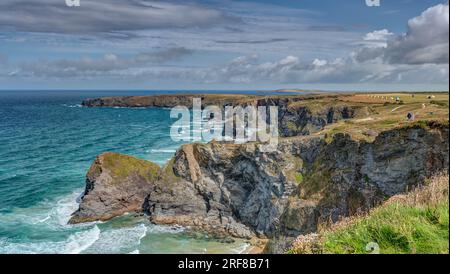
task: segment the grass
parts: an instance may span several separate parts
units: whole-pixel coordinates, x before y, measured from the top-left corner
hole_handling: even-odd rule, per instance
[[[416,103],[427,103],[431,101],[449,101],[449,96],[448,92],[437,92],[433,93],[384,93],[364,94],[357,94],[344,98],[346,101],[353,102],[378,103],[382,104],[387,103],[396,103],[392,98],[400,97],[401,101],[407,104]],[[428,97],[430,96],[435,96],[430,99]]]
[[[448,204],[443,203],[433,207],[411,207],[400,204],[392,205],[383,208],[372,213],[370,217],[362,219],[356,224],[346,229],[325,234],[326,239],[323,244],[324,250],[327,253],[339,254],[354,253],[362,254],[367,253],[366,246],[372,242],[378,244],[381,253],[393,254],[414,253],[420,253],[424,254],[433,253],[448,253],[448,214],[449,216]]]
[[[318,172],[312,172],[308,174],[303,178],[303,182],[300,187],[300,193],[299,197],[302,199],[309,199],[322,200],[324,201],[329,199],[331,203],[330,197],[326,197],[324,196],[330,193],[327,193],[326,188],[329,187],[329,183],[331,176],[330,171],[321,169],[320,163],[315,163],[313,169],[313,170]]]
[[[449,105],[448,100],[447,102],[445,101],[438,101],[432,100],[434,101],[430,101],[430,105],[431,104],[437,105],[443,107],[447,107],[448,109]]]
[[[136,173],[142,177],[147,179],[151,181],[152,180],[156,179],[158,174],[160,170],[159,166],[149,161],[138,159],[130,156],[113,153],[104,153],[102,157],[103,164],[106,169],[110,170],[113,176],[119,178],[125,178],[129,176],[133,173]]]
[[[304,179],[303,174],[299,172],[298,171],[295,175],[295,179],[298,184],[302,183]]]
[[[298,184],[300,184],[304,181],[304,177],[300,170],[302,169],[303,165],[303,161],[301,158],[293,156],[287,156],[290,158],[286,159],[293,164],[292,165],[289,170],[286,171],[286,175],[288,179],[289,180]],[[271,172],[274,173],[276,172]]]
[[[173,166],[175,161],[175,157],[174,157],[170,160],[169,160],[163,168],[161,174],[162,177],[167,184],[180,181],[182,179],[174,173]]]
[[[417,121],[438,121],[443,120],[448,121],[449,109],[448,110],[449,101],[449,97],[448,93],[415,93],[413,98],[412,94],[402,93],[386,93],[382,94],[359,94],[348,96],[343,96],[333,100],[341,101],[334,104],[346,104],[354,107],[360,105],[371,108],[365,115],[361,115],[350,120],[342,120],[332,124],[327,125],[321,132],[315,133],[319,135],[326,135],[327,142],[331,141],[333,136],[338,133],[345,133],[350,135],[354,140],[362,140],[368,142],[372,142],[378,134],[384,131],[413,124]],[[397,104],[389,98],[401,97],[404,102],[403,104]],[[412,122],[407,119],[407,113],[413,113],[415,117]],[[330,103],[330,99],[323,99],[322,104]],[[434,96],[432,99],[428,99],[429,96]]]
[[[394,196],[383,205],[373,210],[365,216],[347,218],[336,224],[324,229],[316,234],[302,236],[297,239],[289,253],[300,254],[316,253],[339,254],[364,254],[371,253],[370,244],[379,248],[379,252],[385,254],[449,254],[449,205],[448,196],[449,190],[448,175],[442,175],[432,179],[428,184],[405,195]]]

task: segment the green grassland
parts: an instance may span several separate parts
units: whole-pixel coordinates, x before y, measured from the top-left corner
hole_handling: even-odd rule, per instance
[[[415,190],[405,195],[394,196],[383,205],[363,216],[347,218],[329,227],[323,228],[316,234],[301,236],[297,239],[289,253],[298,254],[313,254],[317,253],[336,254],[367,254],[371,253],[392,254],[449,254],[449,189],[448,174],[433,178],[426,186]]]
[[[449,93],[386,93],[382,94],[359,94],[348,96],[344,96],[337,98],[337,102],[325,102],[329,104],[339,105],[344,104],[357,107],[366,106],[368,109],[367,113],[353,119],[341,120],[336,123],[327,125],[324,130],[316,134],[324,134],[331,140],[332,136],[338,133],[345,133],[351,135],[353,139],[360,140],[373,141],[378,134],[383,131],[398,127],[403,127],[418,121],[440,121],[448,123],[449,111]],[[408,113],[412,113],[415,119],[409,120],[407,117]],[[401,101],[394,100],[399,97]]]

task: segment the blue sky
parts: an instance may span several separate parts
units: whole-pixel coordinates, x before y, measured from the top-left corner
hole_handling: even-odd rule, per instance
[[[448,2],[431,0],[381,0],[381,7],[368,7],[363,0],[217,1],[81,0],[81,7],[67,7],[64,0],[1,0],[0,5],[0,89],[259,89],[272,89],[293,88],[347,90],[448,90],[448,43],[449,27]]]

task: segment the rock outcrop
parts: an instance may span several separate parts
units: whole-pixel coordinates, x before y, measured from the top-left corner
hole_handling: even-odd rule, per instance
[[[288,106],[280,109],[279,125],[280,135],[284,137],[303,136],[312,134],[323,130],[326,125],[335,123],[342,120],[352,119],[358,117],[367,117],[370,112],[370,107],[363,107],[355,105],[342,105],[334,106],[332,103],[321,106],[320,110],[315,111],[307,105],[298,105]]]
[[[264,153],[260,151],[257,144],[238,145],[218,143],[185,145],[180,149],[168,168],[179,181],[174,185],[149,194],[146,208],[152,220],[159,224],[162,219],[176,219],[180,216],[195,215],[202,227],[214,222],[214,227],[205,230],[216,231],[220,227],[227,231],[228,224],[237,222],[243,224],[247,230],[261,236],[273,236],[279,234],[286,236],[296,236],[303,233],[315,231],[319,222],[336,221],[340,218],[373,207],[388,197],[405,191],[412,186],[423,183],[426,178],[437,172],[448,168],[448,126],[436,125],[431,123],[425,127],[419,125],[384,132],[372,143],[358,142],[343,134],[336,135],[331,143],[327,143],[323,137],[304,137],[281,141],[276,152]],[[177,191],[182,194],[185,203],[178,199]],[[245,234],[229,233],[235,236],[243,236]]]
[[[151,192],[160,170],[159,166],[150,162],[134,158],[129,156],[113,153],[106,153],[97,157],[87,174],[86,179],[86,188],[81,200],[79,208],[72,216],[69,222],[73,224],[78,223],[110,219],[128,212],[138,211],[142,211],[142,206],[147,195]]]
[[[366,117],[371,111],[369,107],[347,102],[343,103],[337,98],[343,98],[347,95],[330,95],[324,94],[320,95],[314,94],[295,96],[267,96],[208,94],[204,95],[187,94],[189,95],[168,95],[146,96],[109,97],[90,99],[86,99],[81,104],[86,107],[128,107],[132,108],[141,107],[160,107],[169,108],[177,106],[183,106],[192,108],[193,102],[193,98],[202,98],[202,106],[217,106],[223,109],[227,106],[277,106],[279,111],[278,115],[279,119],[279,134],[283,137],[301,136],[308,135],[321,131],[326,125],[335,123],[341,120],[350,119],[361,116]]]
[[[163,95],[141,96],[128,96],[108,97],[87,99],[82,101],[82,106],[89,107],[117,107],[140,108],[158,107],[161,108],[169,108],[177,106],[184,106],[192,108],[193,98],[201,98],[203,103],[206,105],[215,105],[221,107],[229,105],[239,105],[256,100],[257,96],[245,95],[238,95],[208,94],[204,95],[198,94],[179,94],[175,95]]]
[[[228,235],[236,237],[249,238],[255,235],[263,235],[273,232],[278,225],[273,221],[279,218],[288,201],[288,197],[294,195],[297,186],[295,182],[285,178],[294,167],[287,156],[278,151],[271,155],[265,154],[259,151],[257,144],[237,145],[231,144],[211,143],[206,145],[198,144],[185,145],[177,153],[175,157],[166,168],[174,176],[172,180],[162,179],[155,190],[148,195],[146,207],[152,221],[159,224],[175,223],[199,227],[208,232],[217,236]],[[172,182],[169,186],[166,181]]]
[[[421,184],[436,172],[448,169],[449,162],[448,124],[426,122],[386,131],[377,136],[373,142],[358,141],[345,134],[337,134],[330,140],[322,136],[305,136],[281,139],[277,150],[269,153],[260,151],[258,142],[238,145],[228,143],[190,144],[180,148],[173,159],[155,176],[145,168],[136,170],[133,164],[123,171],[123,165],[116,161],[113,168],[104,168],[100,157],[88,174],[88,186],[79,210],[74,217],[75,221],[109,218],[128,209],[136,210],[142,206],[154,224],[176,224],[202,230],[214,235],[247,238],[255,236],[279,239],[271,243],[269,252],[279,252],[289,240],[299,235],[315,231],[321,222],[336,221],[342,217],[372,208],[391,196],[405,191],[415,185]],[[139,194],[131,205],[122,206],[127,199],[113,182],[122,182],[122,180],[112,180],[111,173],[116,173],[116,168],[122,171],[124,186],[129,197]],[[148,167],[137,159],[139,166]],[[144,193],[146,197],[144,202],[142,198]],[[153,171],[158,169],[148,168]]]

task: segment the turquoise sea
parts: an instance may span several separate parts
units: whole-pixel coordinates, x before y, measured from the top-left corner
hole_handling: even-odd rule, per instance
[[[239,253],[245,250],[246,244],[242,242],[224,243],[209,238],[203,235],[192,235],[180,227],[153,226],[145,217],[138,217],[130,214],[109,221],[77,225],[67,225],[70,215],[78,207],[77,200],[83,191],[85,183],[85,174],[97,154],[109,151],[123,153],[150,160],[162,165],[170,158],[181,144],[173,142],[169,136],[170,125],[175,121],[170,119],[168,109],[86,108],[80,106],[82,99],[93,97],[128,95],[161,94],[170,92],[68,91],[0,91],[0,253]]]

